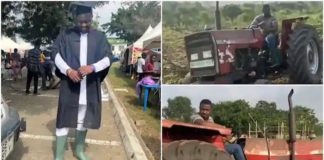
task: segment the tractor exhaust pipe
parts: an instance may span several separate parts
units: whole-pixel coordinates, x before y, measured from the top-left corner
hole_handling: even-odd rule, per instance
[[[221,30],[221,20],[219,8],[219,1],[216,1],[216,5],[215,16],[216,30]]]
[[[290,160],[295,160],[295,147],[296,135],[296,131],[295,114],[293,108],[293,106],[291,98],[294,92],[294,91],[292,88],[288,96],[289,110],[289,144],[290,156]]]

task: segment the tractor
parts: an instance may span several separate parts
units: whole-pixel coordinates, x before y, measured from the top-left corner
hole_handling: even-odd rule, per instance
[[[205,126],[167,120],[162,120],[162,159],[165,160],[232,160],[235,159],[224,150],[224,137],[231,135],[232,130],[229,128],[224,128]],[[262,138],[239,137],[235,143],[239,144],[243,150],[246,160],[323,160],[323,143],[322,139],[296,139],[296,128],[294,111],[293,110],[291,98],[293,94],[293,90],[292,89],[288,96],[289,108],[288,125],[289,123],[289,137],[287,140],[283,139],[271,139],[266,135]]]
[[[185,36],[184,40],[189,67],[190,71],[180,83],[189,83],[210,84],[256,83],[257,80],[266,78],[269,74],[277,76],[281,73],[289,74],[289,83],[300,84],[315,84],[322,83],[323,62],[322,43],[314,27],[305,23],[308,17],[301,17],[283,20],[281,32],[277,36],[277,47],[280,52],[282,64],[274,68],[271,68],[271,57],[264,40],[264,35],[261,29],[248,27],[248,28],[229,30],[220,30],[220,16],[218,6],[216,4],[216,30],[205,30],[201,32],[195,33]]]

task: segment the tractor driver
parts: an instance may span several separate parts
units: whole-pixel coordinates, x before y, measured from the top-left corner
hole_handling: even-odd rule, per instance
[[[256,16],[250,26],[250,28],[261,28],[263,31],[265,39],[266,46],[270,52],[271,57],[272,59],[272,63],[271,68],[277,67],[281,65],[281,56],[278,49],[277,48],[277,41],[278,27],[278,23],[276,19],[271,14],[270,7],[268,4],[264,4],[266,5],[263,5],[263,14]]]
[[[211,101],[207,99],[203,99],[200,103],[199,112],[191,117],[192,121],[192,123],[200,125],[202,125],[214,127],[220,127],[225,128],[224,126],[214,123],[214,121],[212,117],[210,116],[212,109],[212,105]],[[235,157],[235,160],[245,160],[245,157],[242,148],[238,144],[234,144],[228,143],[226,144],[225,145],[225,149],[227,152]],[[228,136],[227,138],[229,138]]]

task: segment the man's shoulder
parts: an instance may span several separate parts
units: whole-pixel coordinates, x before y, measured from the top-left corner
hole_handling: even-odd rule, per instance
[[[203,119],[202,118],[198,113],[194,113],[196,114],[191,115],[191,119],[195,119],[199,118]]]
[[[264,19],[264,15],[262,14],[258,15],[254,18],[259,21],[265,20]]]
[[[95,34],[93,35],[100,37],[98,36],[105,37],[106,37],[106,34],[103,32],[96,29],[91,29],[90,32],[91,34]]]
[[[79,33],[78,29],[76,28],[78,27],[70,27],[68,28],[67,28],[61,31],[60,34],[68,34]],[[90,28],[89,32],[92,34],[103,36],[107,35],[104,33],[106,32],[100,31],[94,28]]]
[[[41,51],[35,48],[32,49],[28,50],[29,53],[34,52]]]
[[[203,118],[197,113],[194,114],[190,117],[193,124],[194,123],[195,123],[196,120],[203,120]]]
[[[202,116],[198,113],[193,114],[191,117],[190,117],[193,123],[197,120],[204,120]],[[214,123],[214,121],[212,117],[210,116],[209,115],[208,122],[210,122]]]

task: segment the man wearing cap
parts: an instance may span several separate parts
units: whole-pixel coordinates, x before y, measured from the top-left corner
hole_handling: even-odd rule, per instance
[[[277,41],[278,27],[278,23],[276,19],[276,18],[271,15],[270,7],[268,4],[264,4],[266,5],[263,5],[263,14],[259,15],[256,17],[255,17],[250,26],[252,28],[260,28],[262,29],[265,36],[265,38],[266,46],[270,52],[271,57],[273,62],[271,67],[276,67],[281,65],[281,56],[278,49],[277,48]]]
[[[92,17],[93,18],[91,5],[80,2],[76,4],[75,16],[76,20],[76,26],[60,33],[54,44],[52,57],[54,60],[57,68],[56,73],[61,79],[56,126],[56,143],[55,160],[63,160],[64,156],[65,146],[69,128],[76,128],[74,155],[80,160],[86,160],[89,158],[85,155],[84,151],[87,129],[97,129],[100,127],[101,119],[101,84],[108,72],[112,57],[110,45],[108,43],[105,34],[91,28]]]

